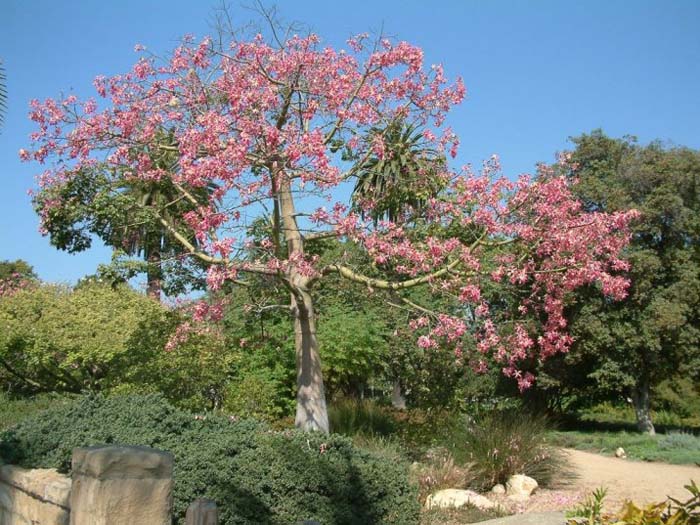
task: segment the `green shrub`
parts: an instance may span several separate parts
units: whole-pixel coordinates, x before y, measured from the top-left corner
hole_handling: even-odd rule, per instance
[[[124,285],[113,287],[90,281],[75,288],[47,284],[30,287],[8,297],[0,297],[0,358],[6,366],[0,367],[0,388],[25,395],[47,392],[76,394],[85,391],[119,392],[161,392],[178,405],[199,410],[214,406],[221,398],[224,383],[228,380],[234,354],[225,350],[223,340],[215,334],[198,333],[169,352],[164,350],[165,344],[184,318],[179,312],[172,310]]]
[[[220,507],[222,525],[262,523],[271,525],[295,523],[304,519],[314,519],[325,524],[413,524],[418,522],[419,508],[416,490],[407,480],[407,466],[394,457],[355,448],[347,438],[316,433],[306,434],[293,430],[274,432],[266,425],[249,420],[237,420],[215,415],[199,416],[174,408],[161,395],[107,397],[99,396],[84,398],[29,419],[0,435],[0,459],[27,467],[53,467],[68,473],[73,448],[98,444],[142,445],[171,451],[175,458],[174,504],[177,523],[183,523],[186,507],[197,497],[214,499]]]
[[[276,381],[263,369],[256,373],[250,373],[229,383],[225,392],[223,410],[228,414],[247,417],[251,417],[267,421],[275,421],[287,415],[286,405],[284,397],[278,394],[280,389]]]
[[[677,449],[695,451],[700,451],[700,438],[690,433],[682,432],[669,432],[658,440],[658,448],[662,450],[670,450]]]
[[[682,377],[676,377],[663,381],[655,388],[653,400],[654,410],[665,410],[674,414],[682,418],[700,417],[700,386],[690,378]]]
[[[369,400],[339,399],[331,404],[329,408],[329,424],[332,432],[349,436],[354,436],[358,434],[388,436],[396,431],[396,423],[388,411],[373,401]]]
[[[459,414],[446,410],[417,410],[404,411],[397,414],[398,436],[412,460],[419,461],[432,449],[440,447],[448,449],[455,457],[458,462],[464,462],[468,460],[465,454],[459,454],[463,449],[462,424],[463,418]]]
[[[470,462],[474,478],[474,487],[480,489],[488,489],[498,483],[505,483],[510,475],[523,474],[533,477],[542,486],[550,485],[555,479],[562,481],[571,476],[564,456],[547,442],[547,423],[544,418],[521,412],[510,412],[495,412],[480,419],[467,424],[462,435],[463,442],[457,451],[462,462]]]
[[[54,394],[41,394],[31,397],[12,397],[0,391],[0,431],[4,430],[32,416],[36,413],[54,407],[56,407],[69,402],[70,398],[64,395]]]

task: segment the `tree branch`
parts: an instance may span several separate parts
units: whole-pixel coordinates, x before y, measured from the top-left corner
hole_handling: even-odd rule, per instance
[[[405,289],[428,283],[434,279],[445,275],[458,266],[461,260],[457,259],[448,264],[446,267],[426,275],[402,281],[392,281],[368,277],[358,273],[345,266],[337,265],[330,265],[322,271],[323,274],[332,273],[334,272],[349,280],[369,286],[374,288],[390,290],[398,290]]]

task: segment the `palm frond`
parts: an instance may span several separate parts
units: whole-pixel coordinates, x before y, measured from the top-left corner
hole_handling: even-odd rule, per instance
[[[381,129],[377,128],[370,131],[371,135],[382,135],[386,154],[381,157],[374,155],[364,161],[357,171],[357,179],[352,195],[354,207],[364,216],[368,215],[376,222],[385,218],[396,222],[405,212],[421,210],[428,198],[435,196],[442,188],[437,175],[445,166],[444,156],[436,150],[426,145],[422,131],[416,126],[398,120]],[[368,211],[364,207],[364,203],[373,203]]]

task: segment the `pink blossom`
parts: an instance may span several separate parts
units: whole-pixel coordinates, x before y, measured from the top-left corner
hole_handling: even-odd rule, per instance
[[[31,147],[19,151],[21,160],[41,163],[37,192],[45,195],[40,214],[42,231],[49,231],[56,211],[67,205],[58,190],[77,176],[92,172],[115,174],[115,189],[123,182],[167,180],[182,191],[181,199],[192,200],[185,189],[206,195],[191,210],[173,219],[171,227],[182,229],[186,252],[208,263],[207,282],[210,291],[255,274],[293,288],[309,289],[332,273],[354,280],[368,290],[420,286],[461,303],[453,312],[422,313],[408,323],[421,349],[451,348],[457,360],[483,370],[487,353],[493,356],[521,389],[529,387],[535,378],[521,372],[522,364],[567,351],[572,343],[563,314],[569,292],[595,282],[610,298],[621,299],[627,292],[629,263],[619,255],[629,241],[629,225],[637,213],[586,213],[575,198],[571,180],[558,176],[554,166],[538,165],[536,176],[505,177],[496,154],[487,159],[479,169],[446,167],[434,177],[445,189],[423,206],[391,221],[366,221],[379,204],[371,197],[355,206],[336,201],[355,174],[333,144],[347,146],[357,159],[393,154],[377,129],[398,118],[420,124],[425,145],[454,158],[460,138],[444,123],[448,113],[467,93],[460,78],[450,84],[441,65],[424,68],[422,49],[406,42],[386,40],[369,47],[366,34],[351,38],[345,51],[322,46],[317,35],[293,36],[281,46],[267,44],[262,37],[231,42],[224,53],[214,49],[210,39],[185,38],[164,62],[145,56],[123,75],[95,77],[94,88],[103,101],[79,100],[72,94],[60,100],[31,100],[29,117],[35,123]],[[346,268],[349,258],[341,253],[331,262],[310,254],[308,247],[313,235],[330,236],[352,244],[367,257],[369,268]],[[296,209],[279,230],[282,244],[273,236],[252,242],[249,226],[263,208],[270,225],[282,198],[294,200]],[[497,326],[484,292],[494,286],[519,287],[523,300]],[[196,302],[189,307],[193,322],[173,335],[169,348],[185,337],[196,323],[209,327],[224,315],[222,302]],[[177,158],[176,170],[162,169],[148,152],[162,151]],[[388,286],[363,273],[389,275]],[[166,145],[157,138],[162,129],[172,134]],[[289,102],[290,91],[300,95]],[[412,227],[419,218],[423,228]]]

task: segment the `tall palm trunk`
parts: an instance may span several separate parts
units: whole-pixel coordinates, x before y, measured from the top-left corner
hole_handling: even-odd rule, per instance
[[[161,301],[162,283],[162,263],[159,243],[154,240],[149,243],[146,251],[147,267],[146,271],[147,283],[147,296],[159,302]]]

